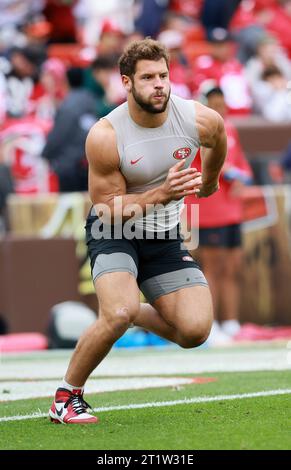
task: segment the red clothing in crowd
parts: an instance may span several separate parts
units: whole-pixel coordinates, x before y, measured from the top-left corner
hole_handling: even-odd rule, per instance
[[[210,79],[215,80],[223,91],[228,109],[230,114],[250,114],[252,103],[248,86],[242,66],[238,60],[234,58],[224,62],[217,61],[209,55],[203,55],[198,58],[193,68],[193,74],[194,86],[196,90],[199,90],[199,86],[206,80]]]
[[[170,5],[170,10],[182,15],[189,16],[193,18],[198,19],[199,18],[201,9],[203,4],[203,0],[171,0]]]
[[[225,180],[222,173],[230,167],[242,170],[249,176],[252,175],[251,169],[245,157],[240,144],[237,130],[233,126],[230,121],[226,120],[225,125],[228,141],[228,151],[227,156],[220,179],[220,189],[215,193],[209,197],[200,199],[193,196],[185,198],[185,203],[187,206],[187,212],[188,220],[192,225],[190,212],[191,204],[199,204],[199,224],[200,228],[220,227],[228,225],[237,224],[242,222],[242,206],[240,198],[231,194],[232,187],[233,183]],[[200,151],[191,166],[201,171],[201,167]]]
[[[241,2],[236,11],[231,21],[229,26],[231,31],[239,30],[246,27],[253,26],[258,24],[258,22],[255,15],[254,7],[244,2]]]
[[[289,57],[291,57],[291,37],[290,33],[291,29],[291,7],[289,14],[281,5],[275,4],[267,9],[267,13],[261,23],[271,34],[275,36],[283,47],[287,50]]]
[[[47,164],[41,157],[41,153],[46,141],[47,136],[52,124],[48,121],[41,120],[34,117],[26,116],[26,117],[14,119],[8,119],[2,124],[0,132],[0,149],[4,159],[4,163],[11,168],[16,194],[27,194],[49,192],[58,192],[58,181],[56,176],[50,169]]]
[[[76,3],[76,0],[70,0],[65,2],[58,0],[46,0],[46,5],[43,12],[48,22],[50,22],[52,26],[52,30],[50,35],[52,42],[76,42],[76,25],[74,16],[72,10]]]
[[[290,33],[291,29],[291,7],[287,8],[279,4],[278,0],[257,0],[253,3],[241,2],[231,22],[230,29],[234,30],[253,25],[259,25],[265,28],[270,33],[276,37],[281,45],[286,49],[291,58],[291,37]]]

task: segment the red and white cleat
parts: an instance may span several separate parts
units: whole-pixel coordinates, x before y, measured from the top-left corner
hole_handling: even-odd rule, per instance
[[[98,418],[88,413],[91,408],[89,404],[83,399],[83,394],[81,389],[76,389],[72,392],[66,389],[62,388],[58,388],[56,392],[55,398],[53,403],[49,411],[49,414],[51,421],[57,424],[61,423],[64,424],[92,424],[98,422]]]

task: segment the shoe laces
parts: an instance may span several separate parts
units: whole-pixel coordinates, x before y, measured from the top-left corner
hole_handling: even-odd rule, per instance
[[[91,409],[91,406],[84,400],[82,395],[75,394],[71,394],[71,395],[66,402],[64,406],[64,408],[66,408],[71,404],[73,409],[75,413],[79,415],[80,414],[87,412],[88,409]]]

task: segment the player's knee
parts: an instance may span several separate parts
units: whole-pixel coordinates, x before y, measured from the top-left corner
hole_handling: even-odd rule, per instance
[[[181,329],[178,334],[178,343],[181,347],[186,349],[193,348],[197,347],[204,343],[208,337],[210,332],[210,325],[206,324],[202,325],[195,325],[191,326],[186,329]]]
[[[121,336],[129,327],[136,315],[137,315],[138,311],[137,307],[131,306],[120,306],[113,308],[109,315],[107,313],[106,317],[109,330],[117,337]]]

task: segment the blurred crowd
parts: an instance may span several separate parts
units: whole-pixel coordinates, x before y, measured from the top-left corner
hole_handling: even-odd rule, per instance
[[[117,60],[125,45],[133,40],[149,36],[159,39],[170,50],[171,64],[170,76],[173,93],[185,98],[203,99],[205,87],[219,87],[223,93],[228,115],[245,116],[256,114],[276,123],[291,121],[291,0],[109,0],[105,2],[93,0],[0,0],[0,201],[2,210],[7,192],[14,191],[20,194],[60,191],[82,191],[87,189],[87,165],[84,153],[84,144],[87,133],[92,124],[126,99],[117,68]],[[286,165],[290,164],[287,154]]]

